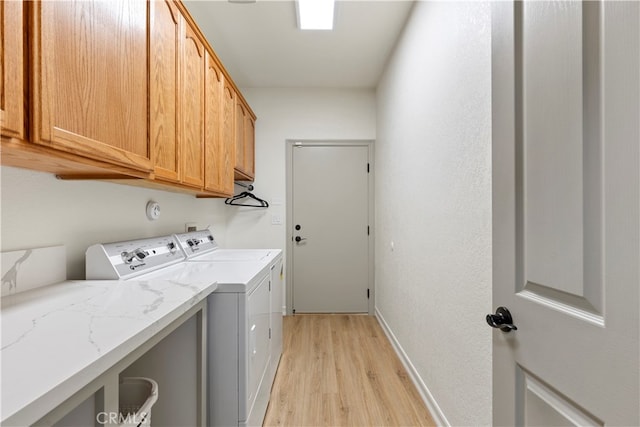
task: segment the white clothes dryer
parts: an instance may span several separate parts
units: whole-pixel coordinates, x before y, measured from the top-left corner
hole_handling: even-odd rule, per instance
[[[282,302],[283,276],[282,251],[278,249],[220,249],[209,229],[175,235],[188,263],[199,265],[224,265],[230,277],[219,280],[219,287],[209,300],[208,330],[210,335],[209,346],[209,424],[213,426],[248,425],[262,425],[268,404],[272,385],[282,352]],[[253,271],[258,271],[255,286],[245,286],[245,281],[254,276]],[[232,282],[232,278],[243,279]]]

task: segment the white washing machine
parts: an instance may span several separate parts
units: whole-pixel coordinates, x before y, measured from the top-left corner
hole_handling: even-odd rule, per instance
[[[274,375],[273,360],[280,358],[282,314],[280,310],[278,322],[272,321],[272,269],[281,256],[280,250],[223,250],[218,248],[209,231],[190,236],[178,235],[94,245],[87,250],[86,257],[87,279],[164,279],[183,286],[202,281],[217,283],[216,291],[208,297],[207,328],[207,407],[208,426],[261,425],[265,414]],[[196,248],[186,260],[189,246],[185,238]],[[278,344],[272,344],[275,329],[279,330]],[[205,237],[208,244],[204,244],[205,233],[212,238]],[[211,259],[214,250],[219,252]],[[186,245],[183,249],[180,240]],[[279,328],[272,328],[276,323]]]
[[[132,281],[141,288],[147,305],[145,311],[150,316],[163,301],[173,295],[169,288],[182,287],[192,290],[205,289],[210,293],[216,289],[219,274],[215,265],[204,265],[195,269],[193,264],[185,262],[185,257],[173,235],[153,238],[93,245],[86,251],[86,275],[88,279],[101,280],[113,280],[113,286],[120,286],[123,281]],[[152,378],[159,384],[159,402],[153,407],[153,417],[156,423],[163,425],[198,425],[201,418],[201,384],[202,380],[200,343],[201,337],[198,331],[198,322],[195,316],[186,321],[136,361],[121,372],[121,376],[140,376]]]
[[[219,286],[216,292],[210,296],[208,321],[209,341],[209,425],[215,426],[248,425],[262,425],[269,399],[270,392],[282,351],[282,299],[283,277],[282,252],[278,249],[220,249],[209,229],[175,235],[189,263],[196,265],[224,265],[228,276],[218,281]],[[247,283],[251,276],[253,283]]]

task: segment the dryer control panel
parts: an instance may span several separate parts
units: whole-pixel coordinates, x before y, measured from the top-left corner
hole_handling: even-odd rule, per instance
[[[203,254],[218,249],[218,245],[215,240],[209,229],[196,231],[174,235],[177,239],[182,250],[187,258]]]
[[[128,279],[144,273],[148,273],[157,269],[183,261],[185,256],[174,236],[163,236],[152,238],[93,245],[86,250],[86,279]]]

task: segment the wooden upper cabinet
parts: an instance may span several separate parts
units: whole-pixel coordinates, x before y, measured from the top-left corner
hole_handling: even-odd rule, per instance
[[[240,172],[245,172],[245,124],[244,124],[247,113],[246,108],[238,98],[236,101],[235,132],[236,159],[235,164],[235,169]]]
[[[34,1],[30,7],[33,15],[29,31],[32,47],[30,54],[31,72],[32,142],[94,159],[145,171],[151,170],[147,109],[147,0],[125,0],[91,1],[76,0],[72,1]]]
[[[176,188],[205,197],[234,194],[234,179],[252,180],[254,175],[254,115],[180,0],[36,0],[30,1],[0,0],[1,41],[0,46],[0,122],[2,126],[2,164],[51,172],[67,178],[80,179],[142,178],[130,182],[157,188]]]
[[[224,141],[224,101],[223,97],[224,83],[224,75],[211,54],[207,52],[206,58],[205,85],[205,190],[211,191],[229,196],[233,194],[233,148]]]
[[[181,42],[182,46],[180,104],[181,137],[179,141],[182,147],[182,183],[198,187],[203,187],[204,181],[204,104],[205,82],[205,50],[203,42],[187,22],[183,21]]]
[[[178,119],[177,112],[180,29],[181,16],[173,0],[150,1],[150,46],[149,105],[150,137],[153,156],[153,169],[156,177],[176,182],[180,182],[180,148],[178,144]]]
[[[235,152],[235,145],[232,143],[233,139],[233,110],[234,100],[233,95],[230,101],[228,109],[225,106],[225,92],[229,93],[230,88],[225,89],[224,80],[227,77],[223,77],[222,112],[223,116],[221,125],[222,131],[221,144],[222,148],[220,165],[221,187],[223,193],[232,196],[234,193],[234,174]],[[228,125],[228,137],[224,138],[225,129]],[[225,115],[228,110],[228,117]]]
[[[252,180],[255,176],[255,119],[249,114],[245,115],[245,143],[244,147],[245,157],[245,171]]]
[[[0,7],[1,42],[0,65],[0,82],[1,86],[0,107],[1,136],[25,139],[25,122],[24,91],[25,87],[24,54],[24,3],[20,1],[8,1],[2,0]]]
[[[236,155],[235,168],[235,178],[239,180],[253,180],[255,176],[254,156],[255,134],[255,130],[254,125],[255,121],[248,107],[238,95],[236,102],[236,108],[235,125],[236,129],[235,138]]]
[[[238,155],[236,151],[236,141],[235,137],[236,131],[235,123],[236,115],[236,98],[237,96],[233,87],[225,78],[223,86],[222,105],[223,112],[222,131],[222,142],[227,148],[227,157],[224,163],[226,168],[228,168],[224,173],[231,176],[231,181],[233,181],[234,176],[234,170],[236,163],[236,159]],[[233,182],[231,184],[231,192],[233,192]]]

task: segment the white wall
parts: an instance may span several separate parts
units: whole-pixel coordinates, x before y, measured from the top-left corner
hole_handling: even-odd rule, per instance
[[[377,308],[427,387],[448,423],[456,426],[491,425],[491,329],[486,326],[484,316],[491,311],[491,195],[490,6],[481,2],[418,2],[377,90],[376,193],[376,302]]]
[[[67,250],[67,274],[69,279],[84,279],[84,254],[87,247],[93,244],[184,232],[186,222],[195,222],[200,229],[211,225],[218,240],[224,245],[227,208],[221,199],[197,199],[193,196],[171,192],[153,190],[99,181],[61,181],[51,174],[1,166],[1,234],[0,243],[2,251],[6,251],[63,244]],[[161,203],[161,216],[156,222],[146,219],[145,206],[150,199]]]
[[[375,139],[375,93],[371,90],[312,89],[271,89],[243,88],[242,92],[257,116],[256,129],[256,169],[254,194],[268,201],[271,206],[267,209],[243,208],[233,207],[229,210],[227,228],[227,246],[237,248],[273,248],[286,249],[286,202],[285,145],[287,139],[316,140],[334,140]],[[273,214],[282,218],[282,225],[271,225]]]

